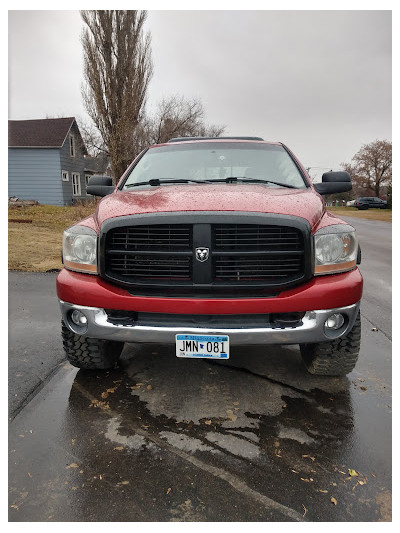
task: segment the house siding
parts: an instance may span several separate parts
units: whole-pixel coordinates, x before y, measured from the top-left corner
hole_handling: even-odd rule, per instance
[[[59,205],[63,205],[64,202],[62,189],[60,159],[59,150],[55,148],[51,149],[29,148],[9,148],[8,154],[9,158],[9,184],[8,195],[27,200],[37,200],[40,204]]]
[[[78,128],[77,128],[75,123],[74,123],[64,142],[64,143],[60,150],[60,162],[61,166],[60,171],[60,181],[62,189],[63,199],[65,205],[69,205],[72,204],[74,199],[87,199],[92,197],[86,195],[86,191],[85,174],[84,170],[86,161],[84,155],[83,145]],[[80,175],[81,191],[81,196],[73,196],[72,177],[72,173],[77,173]],[[70,134],[74,135],[75,143],[75,156],[70,156]],[[61,171],[67,171],[69,176],[69,181],[62,181],[61,176]]]

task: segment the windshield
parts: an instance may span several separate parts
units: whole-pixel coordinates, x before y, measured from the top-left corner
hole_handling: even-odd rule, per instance
[[[200,182],[221,181],[232,177],[243,178],[243,181],[253,179],[257,180],[274,181],[268,185],[275,187],[279,184],[300,188],[306,188],[305,183],[298,169],[289,155],[283,147],[278,145],[243,143],[206,142],[196,143],[187,142],[151,148],[145,153],[132,170],[124,184],[124,188],[129,188],[139,184],[146,184],[151,180],[159,180],[164,183],[170,180],[194,180]]]

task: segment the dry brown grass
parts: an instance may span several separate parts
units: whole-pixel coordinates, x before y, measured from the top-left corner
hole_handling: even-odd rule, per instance
[[[392,209],[375,209],[359,210],[353,207],[327,207],[327,210],[338,216],[352,217],[364,219],[381,221],[392,222]]]
[[[32,220],[32,223],[9,222],[8,263],[8,268],[12,270],[41,272],[62,268],[61,255],[63,230],[94,212],[94,206],[45,206],[15,207],[9,207],[8,219],[19,220]]]

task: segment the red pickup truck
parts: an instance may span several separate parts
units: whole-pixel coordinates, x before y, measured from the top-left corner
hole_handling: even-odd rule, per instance
[[[358,266],[361,255],[354,228],[327,211],[321,195],[351,190],[350,176],[345,172],[326,172],[321,183],[313,184],[303,166],[285,145],[251,137],[221,138],[183,138],[148,147],[134,160],[115,187],[108,176],[95,176],[90,179],[87,193],[103,197],[94,214],[66,230],[63,239],[63,268],[57,278],[57,289],[62,315],[62,336],[67,358],[75,366],[86,369],[105,369],[115,366],[125,343],[165,343],[173,346],[177,357],[186,358],[228,359],[237,345],[299,345],[304,363],[311,374],[345,375],[355,367],[360,347],[360,320],[359,309],[363,283]]]

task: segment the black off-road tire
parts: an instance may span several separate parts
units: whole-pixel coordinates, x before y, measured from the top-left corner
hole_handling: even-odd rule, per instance
[[[309,373],[316,375],[322,375],[339,376],[348,374],[353,370],[357,362],[360,348],[361,334],[361,328],[360,313],[358,313],[354,326],[348,334],[340,338],[331,341],[312,344],[301,344],[300,348],[303,361]]]
[[[67,359],[74,366],[82,369],[93,370],[100,370],[113,368],[118,360],[124,346],[123,342],[103,340],[85,337],[74,333],[62,322],[62,334],[63,344]]]

